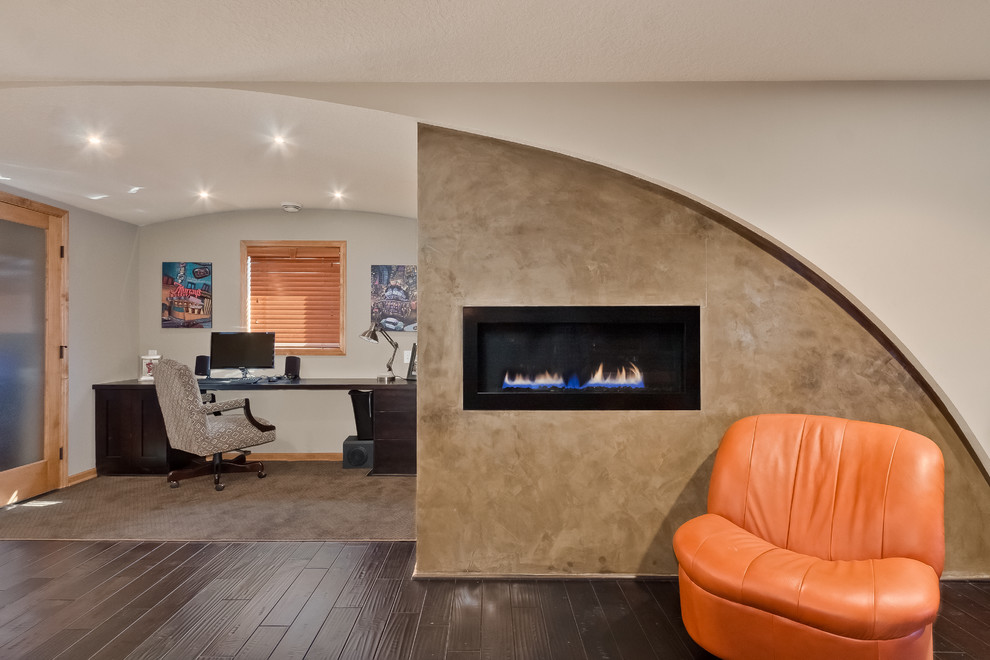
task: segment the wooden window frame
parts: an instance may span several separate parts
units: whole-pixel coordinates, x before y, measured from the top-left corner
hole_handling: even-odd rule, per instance
[[[330,347],[287,347],[276,344],[275,353],[282,355],[346,355],[346,309],[347,305],[346,294],[346,241],[277,240],[257,241],[242,240],[240,244],[241,260],[241,310],[242,326],[249,331],[253,330],[248,314],[248,248],[273,247],[271,248],[301,247],[312,248],[316,247],[335,248],[339,250],[340,260],[339,305],[340,325],[338,345]]]

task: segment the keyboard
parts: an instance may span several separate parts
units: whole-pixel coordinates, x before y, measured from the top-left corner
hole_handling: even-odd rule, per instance
[[[198,380],[199,385],[223,384],[244,385],[256,384],[263,379],[260,377],[242,377],[240,378],[206,378]]]

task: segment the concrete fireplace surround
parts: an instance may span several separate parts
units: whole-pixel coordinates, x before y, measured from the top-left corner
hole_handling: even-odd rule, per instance
[[[906,368],[843,306],[766,249],[730,220],[657,185],[587,162],[526,146],[430,126],[419,127],[419,278],[420,290],[417,533],[418,576],[500,575],[677,574],[670,538],[682,522],[703,512],[714,454],[724,429],[740,417],[763,412],[807,412],[892,424],[929,436],[942,448],[946,464],[946,576],[990,576],[990,486],[952,422]],[[701,306],[701,411],[464,411],[461,405],[461,310],[464,305],[697,305]]]

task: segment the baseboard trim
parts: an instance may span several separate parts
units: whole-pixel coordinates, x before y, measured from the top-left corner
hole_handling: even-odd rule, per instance
[[[95,467],[88,470],[68,476],[66,486],[72,486],[98,477],[96,468]]]
[[[414,569],[412,578],[422,580],[448,580],[455,579],[466,580],[523,580],[527,581],[554,580],[677,580],[677,575],[609,573],[554,573],[550,574],[482,573],[425,572]]]
[[[343,459],[343,453],[267,453],[251,452],[248,460],[270,461],[274,462],[281,461],[314,461],[341,462]]]

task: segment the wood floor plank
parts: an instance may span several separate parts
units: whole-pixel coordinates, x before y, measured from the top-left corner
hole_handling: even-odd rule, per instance
[[[121,570],[95,583],[92,589],[73,599],[71,603],[6,645],[0,645],[4,652],[22,652],[39,645],[63,629],[75,627],[74,622],[90,611],[99,607],[116,593],[133,583],[134,579],[167,557],[175,549],[165,547],[156,541],[139,545],[119,558]],[[103,568],[110,569],[112,563]],[[90,576],[97,575],[99,570]]]
[[[239,614],[217,637],[206,649],[204,655],[211,657],[234,657],[245,646],[281,598],[310,561],[306,558],[298,558],[294,555],[282,564],[262,587],[255,596],[244,605]],[[280,626],[279,640],[288,627]]]
[[[420,625],[448,625],[450,621],[454,586],[454,580],[433,580],[425,582],[427,591],[425,596]]]
[[[222,544],[220,550],[213,555],[197,553],[185,564],[141,594],[104,624],[95,629],[66,651],[69,657],[88,657],[84,655],[71,655],[85,649],[99,649],[94,657],[107,660],[125,657],[153,634],[183,607],[199,595],[215,577],[220,567],[236,560],[246,549],[240,544]]]
[[[165,657],[174,657],[171,653],[175,646],[190,636],[198,636],[203,625],[210,625],[223,615],[225,608],[230,605],[241,606],[241,603],[230,601],[216,600],[199,607],[185,609],[181,608],[142,640],[126,657],[130,660],[160,660]]]
[[[224,629],[239,613],[245,602],[238,600],[224,600],[219,602],[219,607],[214,615],[197,620],[190,621],[175,627],[173,635],[178,638],[178,642],[173,643],[169,652],[163,656],[159,653],[161,649],[151,649],[151,654],[139,655],[132,654],[127,657],[134,660],[186,660],[199,656],[201,651],[215,639],[220,630]]]
[[[76,543],[65,541],[38,541],[39,547],[33,551],[29,545],[24,545],[0,558],[0,590],[6,590],[24,580],[38,577],[37,574],[83,551],[90,543]]]
[[[414,613],[421,614],[424,609],[428,585],[427,581],[419,580],[415,580],[408,578],[401,581],[395,607],[395,612],[406,613]]]
[[[0,608],[23,598],[34,592],[43,588],[50,582],[52,578],[27,578],[0,592]]]
[[[481,632],[481,657],[485,660],[513,660],[513,625],[511,583],[504,581],[486,581],[482,583]]]
[[[511,601],[513,607],[539,607],[539,598],[536,587],[536,582],[531,580],[524,580],[522,581],[513,581],[510,583],[511,589]]]
[[[448,636],[448,652],[455,651],[481,651],[481,630],[483,586],[481,580],[456,580],[454,584]]]
[[[398,583],[394,580],[376,580],[368,591],[367,596],[339,658],[343,660],[366,660],[371,657],[380,642],[398,592]]]
[[[286,628],[278,626],[261,626],[256,629],[236,655],[234,660],[267,660],[278,644]]]
[[[408,577],[407,570],[409,567],[409,560],[413,553],[414,542],[393,542],[388,555],[378,575],[379,579],[403,579]]]
[[[947,581],[942,584],[942,595],[950,594],[954,596],[953,603],[962,611],[979,621],[990,622],[990,594],[983,591],[971,582]]]
[[[355,546],[340,552],[329,569],[325,570],[323,576],[294,618],[275,651],[273,656],[283,658],[299,658],[303,657],[324,624],[329,612],[342,600],[342,593],[347,585],[352,584],[351,578],[362,567],[367,555],[366,549],[359,546]]]
[[[52,578],[66,578],[68,574],[78,570],[80,566],[114,546],[117,542],[111,541],[96,541],[85,545],[79,552],[67,556],[41,570],[31,571],[31,577]]]
[[[26,650],[13,650],[5,653],[5,660],[50,660],[56,657],[67,648],[75,643],[84,635],[86,631],[75,629],[63,629],[55,635],[50,637],[43,643]]]
[[[138,544],[134,542],[121,542],[104,547],[93,555],[88,555],[81,564],[63,572],[59,579],[51,581],[40,589],[34,590],[17,600],[0,609],[0,628],[34,608],[42,601],[53,599],[66,599],[70,600],[87,591],[101,578],[109,573],[103,568],[111,563],[110,575],[120,569],[111,564]]]
[[[567,593],[565,583],[561,581],[542,581],[536,584],[536,589],[547,632],[550,658],[571,658],[577,660],[588,660]]]
[[[136,578],[124,588],[114,594],[102,603],[94,607],[69,625],[73,628],[91,630],[102,624],[112,615],[151,589],[156,587],[160,590],[170,588],[179,583],[178,577],[172,573],[182,567],[190,573],[197,569],[190,564],[194,556],[198,558],[202,555],[211,556],[220,552],[222,546],[214,544],[196,543],[178,544],[179,547],[159,564]],[[174,544],[165,544],[167,548]]]
[[[948,602],[943,598],[938,617],[946,624],[953,624],[973,638],[976,642],[970,642],[967,636],[965,644],[961,644],[969,653],[971,649],[978,648],[990,659],[990,626],[988,626],[988,620],[977,617],[967,611],[967,607],[971,603],[960,603],[958,598]],[[955,644],[963,641],[956,637],[952,637]]]
[[[616,642],[612,635],[611,629],[598,601],[591,583],[587,581],[568,581],[565,585],[583,645],[588,658],[621,658]]]
[[[383,630],[382,635],[374,656],[375,660],[406,660],[411,655],[416,634],[419,616],[413,613],[393,613],[388,619]]]
[[[292,556],[293,559],[303,559],[312,560],[319,552],[323,547],[329,544],[342,547],[343,543],[334,543],[318,541],[300,541],[295,543],[296,549]]]
[[[37,573],[0,592],[8,606],[0,606],[0,658],[13,660],[157,658],[355,658],[465,660],[649,658],[711,659],[687,635],[682,625],[676,580],[412,580],[416,546],[407,542],[267,542],[251,543],[72,542],[44,545],[45,555],[33,564]],[[934,627],[936,657],[942,660],[990,657],[990,581],[947,581],[942,584],[942,612]],[[264,625],[307,570],[316,580],[283,610],[284,625]],[[28,558],[32,542],[0,542],[0,556]],[[341,601],[363,603],[360,608],[339,607]]]
[[[513,637],[513,648],[515,660],[544,660],[550,656],[549,640],[543,617],[539,609],[535,607],[516,607],[511,610]]]
[[[53,616],[61,609],[69,605],[73,601],[67,600],[43,599],[33,604],[31,608],[0,626],[0,647],[4,646],[20,636],[49,617]]]
[[[338,658],[344,647],[360,612],[358,608],[333,608],[330,612],[313,641],[305,657],[320,660],[327,658]]]
[[[620,652],[622,658],[635,658],[643,660],[652,659],[657,657],[646,635],[634,614],[619,585],[616,581],[594,581],[593,588]]]
[[[323,542],[310,559],[307,568],[321,568],[328,569],[343,549],[346,544],[339,542]]]
[[[249,544],[249,548],[241,557],[236,566],[229,567],[218,576],[213,586],[216,595],[221,598],[248,599],[254,596],[275,571],[295,550],[295,546],[292,542],[267,543]]]
[[[687,649],[689,658],[702,659],[708,659],[713,657],[696,643],[688,634],[684,626],[681,614],[678,585],[676,579],[650,581],[645,583],[661,607],[668,616],[683,646]]]
[[[673,625],[665,612],[650,592],[646,585],[640,581],[621,581],[620,587],[654,651],[659,658],[688,658],[688,650],[681,642]]]
[[[303,569],[277,602],[263,621],[263,625],[270,626],[282,626],[287,627],[291,625],[296,616],[306,603],[313,592],[327,573],[327,569]]]
[[[274,658],[302,658],[316,638],[345,585],[354,569],[350,564],[339,564],[335,563],[327,571],[287,630],[273,653]]]
[[[447,647],[448,625],[420,625],[417,630],[416,637],[412,651],[411,660],[444,660],[447,656]]]
[[[369,593],[369,587],[374,583],[391,548],[392,543],[382,542],[369,543],[368,549],[349,578],[335,606],[340,607],[362,607]]]

